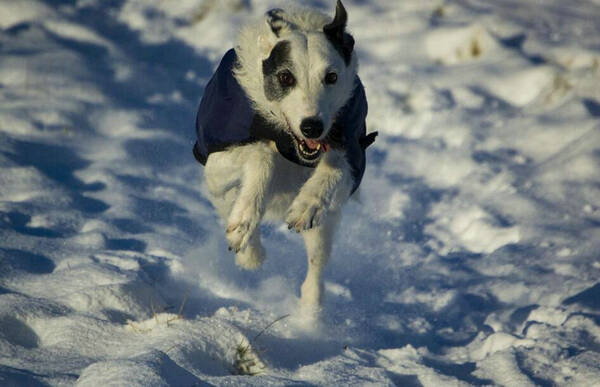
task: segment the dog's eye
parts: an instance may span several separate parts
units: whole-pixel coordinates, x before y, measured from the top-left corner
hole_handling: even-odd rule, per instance
[[[330,72],[326,74],[325,79],[325,83],[328,85],[336,84],[338,76],[337,75],[335,72]]]
[[[290,71],[286,70],[281,72],[278,75],[278,79],[281,86],[288,87],[294,86],[296,81],[293,75]]]

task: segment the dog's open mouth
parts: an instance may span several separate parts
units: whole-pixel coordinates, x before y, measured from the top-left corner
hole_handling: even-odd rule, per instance
[[[294,140],[295,138],[299,155],[304,159],[308,161],[313,161],[318,159],[323,153],[328,151],[330,147],[328,143],[323,140],[321,141],[317,141],[309,139],[301,139],[294,135],[293,134]]]
[[[330,149],[330,145],[325,139],[318,141],[310,139],[299,138],[299,137],[295,135],[292,129],[286,116],[284,115],[286,122],[288,126],[287,131],[291,136],[294,140],[295,146],[299,157],[307,162],[312,163],[319,159],[323,153],[328,151]]]

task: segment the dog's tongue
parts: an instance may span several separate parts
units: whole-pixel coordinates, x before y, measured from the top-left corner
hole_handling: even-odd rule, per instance
[[[319,142],[310,139],[306,139],[305,142],[310,149],[313,150],[317,148],[319,144]]]
[[[327,152],[329,148],[329,144],[328,144],[325,142],[320,142],[309,139],[306,139],[305,142],[308,147],[312,150],[318,149],[317,148],[320,144],[323,150],[323,151]]]

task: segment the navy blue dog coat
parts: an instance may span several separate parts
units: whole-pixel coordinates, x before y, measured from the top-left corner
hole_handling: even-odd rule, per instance
[[[237,63],[237,55],[234,49],[230,49],[225,55],[215,73],[206,86],[197,114],[196,123],[197,140],[193,149],[195,157],[203,166],[211,153],[225,150],[229,146],[268,140],[274,141],[280,154],[292,162],[307,167],[315,167],[315,164],[307,164],[297,155],[292,135],[286,131],[276,127],[252,109],[251,102],[233,75],[233,70]],[[366,135],[366,118],[368,107],[363,85],[357,75],[352,96],[337,116],[327,140],[332,146],[344,149],[354,177],[353,193],[358,187],[365,171],[365,150],[375,139],[377,132]]]

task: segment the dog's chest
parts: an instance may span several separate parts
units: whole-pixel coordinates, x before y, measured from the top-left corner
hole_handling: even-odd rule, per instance
[[[241,184],[245,173],[250,174],[262,174],[266,172],[271,175],[271,182],[265,195],[271,197],[284,194],[297,194],[301,187],[312,174],[315,169],[298,165],[284,158],[272,146],[248,146],[235,147],[227,151],[212,153],[208,160],[205,171],[205,178],[209,189],[213,195],[219,196]],[[263,158],[273,160],[269,163],[255,162]],[[264,165],[269,165],[270,171],[263,171]]]

